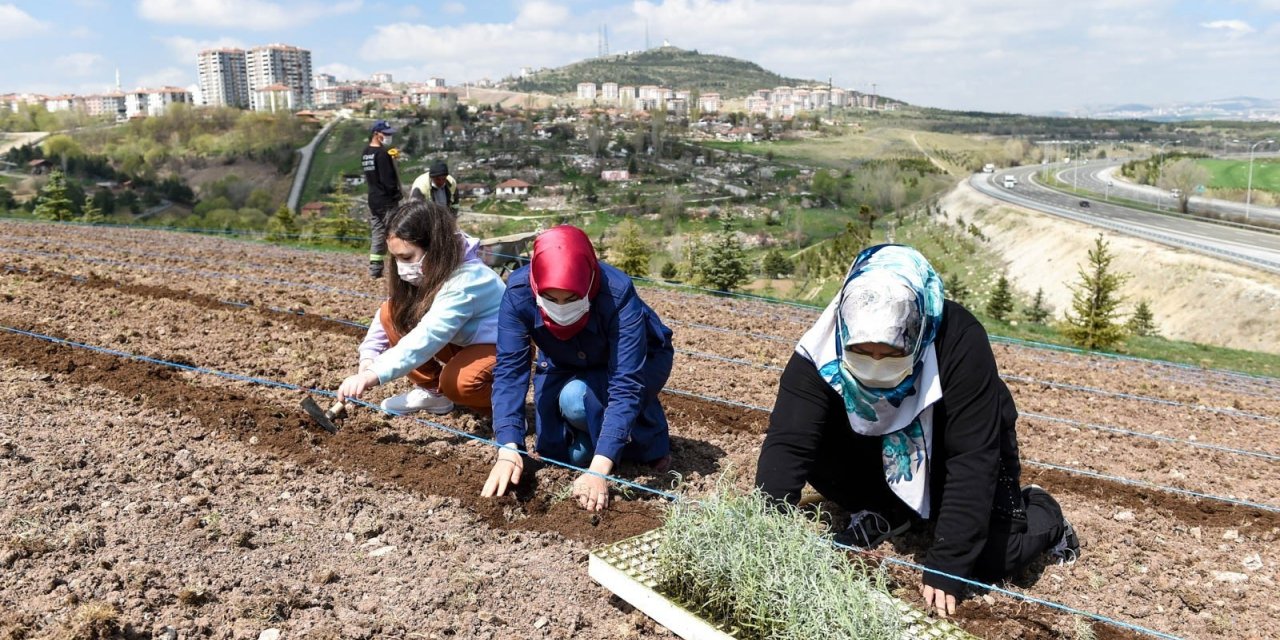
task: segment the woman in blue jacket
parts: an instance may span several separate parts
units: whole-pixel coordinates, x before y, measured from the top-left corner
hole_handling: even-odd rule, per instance
[[[670,375],[673,357],[672,332],[638,296],[628,275],[598,260],[591,242],[583,231],[568,225],[547,230],[535,240],[531,263],[511,274],[500,307],[493,395],[493,425],[497,441],[503,446],[482,492],[484,496],[502,495],[510,485],[518,484],[523,466],[521,452],[525,439],[525,400],[536,347],[536,363],[533,374],[537,454],[591,469],[574,482],[573,495],[585,509],[600,511],[608,505],[608,486],[604,478],[621,459],[644,463],[663,473],[670,465],[670,444],[667,420],[657,397]]]

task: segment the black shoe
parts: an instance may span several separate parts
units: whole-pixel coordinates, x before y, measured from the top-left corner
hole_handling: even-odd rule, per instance
[[[847,545],[864,551],[874,549],[887,540],[908,530],[912,524],[909,519],[895,525],[883,516],[876,512],[865,510],[854,514],[846,530],[835,537],[837,541]]]
[[[1080,545],[1078,536],[1072,524],[1064,518],[1064,530],[1061,538],[1048,552],[1051,557],[1057,559],[1058,564],[1070,565],[1075,563],[1080,554]]]
[[[369,267],[369,274],[372,279],[379,279],[383,277],[384,263],[382,262],[370,262]]]

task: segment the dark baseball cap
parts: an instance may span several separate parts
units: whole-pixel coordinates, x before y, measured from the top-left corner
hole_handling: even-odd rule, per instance
[[[434,177],[447,176],[449,172],[447,165],[444,161],[437,161],[430,167],[429,174],[430,177]]]
[[[386,120],[377,120],[371,128],[371,132],[374,132],[386,134],[394,134],[395,130]]]

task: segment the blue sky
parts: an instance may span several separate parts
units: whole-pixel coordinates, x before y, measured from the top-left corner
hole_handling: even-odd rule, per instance
[[[596,54],[599,26],[607,23],[611,52],[643,49],[647,27],[650,42],[746,58],[787,76],[835,80],[836,84],[869,91],[874,82],[881,93],[923,105],[960,109],[1042,112],[1090,104],[1191,101],[1245,95],[1280,99],[1280,0],[1224,0],[1196,2],[1157,0],[857,0],[838,2],[815,0],[664,0],[606,1],[562,0],[381,2],[368,0],[0,0],[0,47],[9,54],[0,70],[0,92],[87,93],[111,87],[118,67],[124,87],[194,84],[196,51],[209,46],[248,46],[279,42],[310,48],[315,69],[351,79],[386,70],[402,81],[442,75],[449,83],[506,76],[525,66],[557,66]]]

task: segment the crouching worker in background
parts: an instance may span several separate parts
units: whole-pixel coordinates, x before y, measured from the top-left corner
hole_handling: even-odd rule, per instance
[[[388,226],[388,248],[397,266],[388,279],[389,299],[378,309],[359,351],[359,372],[344,381],[338,391],[339,398],[362,396],[369,388],[406,376],[415,384],[410,391],[382,401],[383,409],[403,413],[422,411],[438,414],[450,413],[456,404],[489,415],[496,347],[499,308],[505,287],[500,278],[477,257],[478,241],[458,232],[454,216],[445,206],[412,199],[396,209]]]
[[[868,550],[924,519],[934,524],[934,535],[924,563],[927,568],[965,579],[991,581],[1010,576],[1047,551],[1061,560],[1074,561],[1080,545],[1055,498],[1034,485],[1021,489],[1014,401],[999,374],[986,331],[967,309],[943,298],[942,283],[923,255],[905,246],[881,245],[864,250],[853,264],[840,292],[800,342],[781,377],[777,399],[758,463],[756,485],[773,498],[796,504],[805,483],[853,514],[849,528],[838,539]],[[964,583],[926,570],[921,591],[928,607],[944,615],[953,614]]]
[[[661,474],[670,466],[670,444],[667,419],[657,397],[670,375],[673,358],[672,333],[638,295],[628,275],[599,261],[585,232],[569,225],[547,230],[535,240],[530,264],[511,273],[501,307],[493,397],[495,437],[502,446],[481,495],[498,496],[519,481],[523,466],[521,453],[525,440],[525,401],[536,344],[537,356],[533,371],[536,449],[539,456],[561,460],[607,476],[622,459],[648,464]],[[587,472],[573,482],[573,495],[584,509],[600,511],[608,505],[608,484],[604,478]]]

